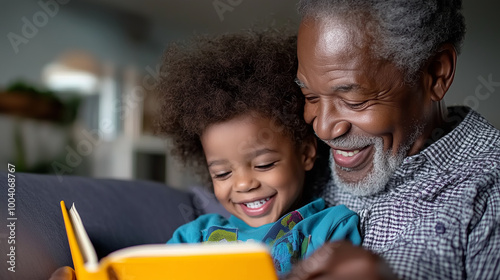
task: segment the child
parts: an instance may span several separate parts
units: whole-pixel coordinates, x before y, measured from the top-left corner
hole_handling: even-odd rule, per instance
[[[268,244],[278,273],[282,275],[290,270],[293,263],[308,256],[326,241],[346,239],[360,245],[360,236],[357,229],[358,217],[344,206],[338,206],[326,209],[323,199],[310,200],[310,185],[305,185],[307,174],[312,169],[316,158],[317,144],[311,129],[303,120],[303,95],[294,82],[297,66],[295,37],[282,35],[278,32],[268,31],[260,33],[248,33],[236,35],[225,35],[214,38],[197,38],[193,45],[170,47],[165,54],[159,88],[162,105],[160,130],[173,140],[173,153],[186,164],[193,166],[201,173],[208,171],[216,198],[233,215],[228,219],[216,214],[206,214],[176,230],[169,243],[223,242],[255,240]]]

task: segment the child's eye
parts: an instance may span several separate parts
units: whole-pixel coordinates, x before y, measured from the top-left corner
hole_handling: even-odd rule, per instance
[[[215,179],[223,179],[227,178],[230,174],[232,172],[226,172],[222,173],[214,174],[213,177]]]
[[[257,169],[262,170],[266,170],[272,168],[276,163],[277,162],[273,162],[271,163],[262,165],[258,165],[254,167]]]

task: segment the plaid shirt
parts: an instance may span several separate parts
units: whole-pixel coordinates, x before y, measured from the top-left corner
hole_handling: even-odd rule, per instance
[[[463,119],[456,128],[419,153],[406,158],[388,183],[384,192],[369,197],[356,197],[340,190],[331,182],[322,195],[330,205],[343,204],[357,212],[361,218],[360,230],[364,237],[363,246],[381,255],[390,265],[399,277],[405,279],[500,279],[500,131],[491,126],[486,120],[477,113],[464,107],[455,107],[455,111],[462,111],[462,117],[453,116],[458,122]]]

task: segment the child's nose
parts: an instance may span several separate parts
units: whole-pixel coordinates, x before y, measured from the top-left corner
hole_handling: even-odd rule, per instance
[[[237,192],[248,192],[258,187],[259,186],[259,182],[251,175],[251,172],[246,172],[242,171],[244,172],[238,172],[235,179],[234,187]]]

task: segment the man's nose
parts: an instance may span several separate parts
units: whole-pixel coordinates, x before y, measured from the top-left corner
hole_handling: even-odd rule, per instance
[[[312,125],[315,132],[317,136],[321,139],[325,140],[329,140],[334,139],[343,135],[347,133],[351,128],[351,123],[340,114],[334,104],[330,104],[326,102],[318,102],[315,107],[308,111],[309,112],[305,111],[305,120],[312,120]]]
[[[240,170],[234,173],[237,173],[232,175],[235,176],[234,189],[235,191],[240,192],[248,192],[259,187],[259,182],[253,175],[252,177],[252,172],[249,170]]]

